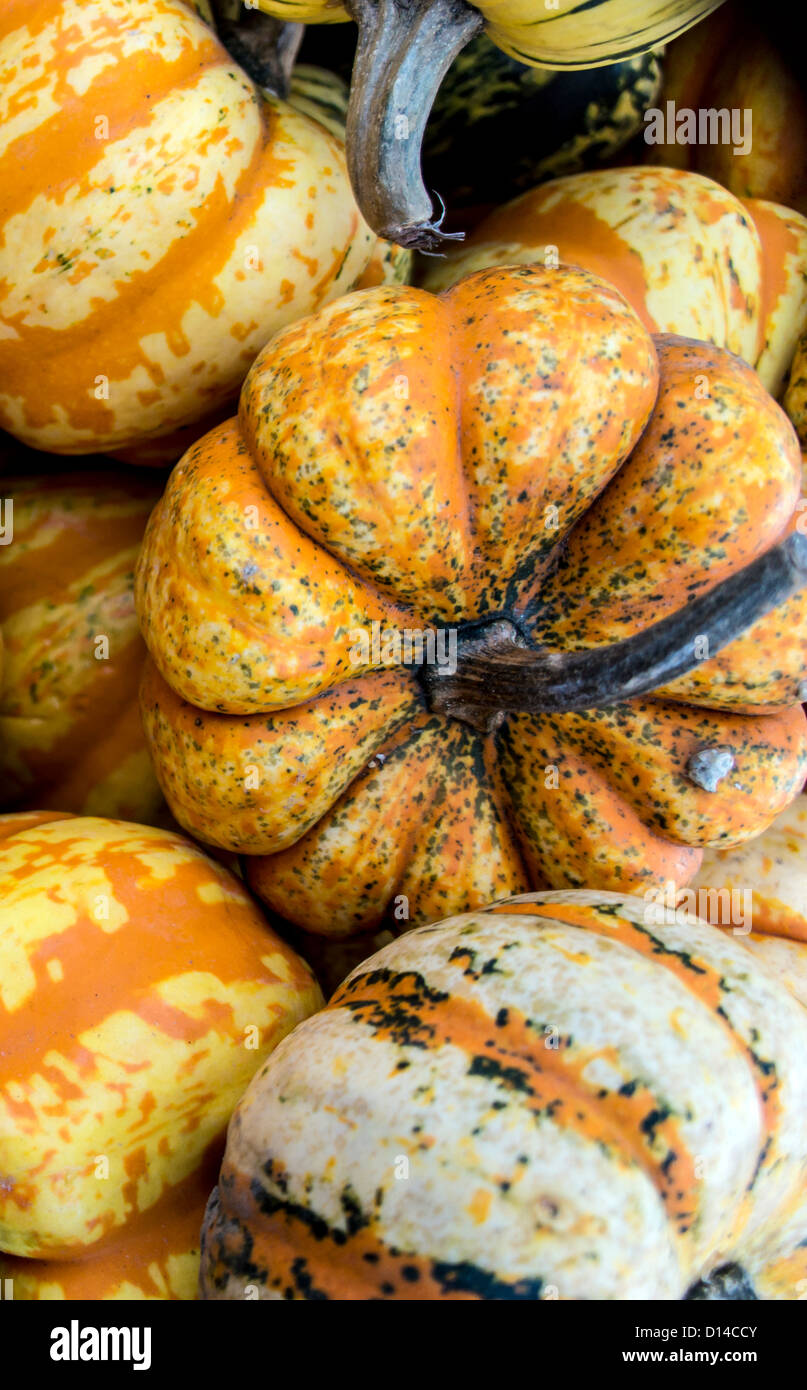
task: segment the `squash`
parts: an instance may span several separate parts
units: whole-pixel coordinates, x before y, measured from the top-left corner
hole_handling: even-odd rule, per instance
[[[807,449],[807,327],[798,340],[788,375],[783,401],[784,406],[795,427],[803,449]]]
[[[205,23],[179,0],[74,0],[7,0],[0,14],[0,62],[7,72],[0,105],[6,138],[2,186],[0,270],[0,425],[36,448],[69,454],[129,449],[199,420],[236,393],[253,358],[270,333],[353,287],[369,260],[375,243],[351,196],[342,148],[323,126],[276,98],[261,97]]]
[[[744,203],[712,180],[687,171],[641,166],[586,172],[548,182],[496,210],[477,227],[466,244],[430,266],[423,283],[432,290],[442,290],[478,268],[499,264],[571,262],[602,275],[620,289],[652,332],[670,332],[709,341],[736,353],[756,368],[767,390],[779,395],[807,315],[807,218],[792,210],[757,199]]]
[[[296,110],[317,121],[344,143],[347,102],[347,86],[339,77],[321,68],[299,63],[292,72],[287,97],[288,103]],[[163,467],[174,464],[199,436],[231,416],[237,408],[237,391],[229,400],[200,419],[153,440],[113,451],[115,459],[141,466]],[[413,253],[395,244],[376,237],[367,264],[352,288],[363,288],[385,283],[409,283],[413,274]],[[265,96],[271,101],[273,93],[266,91]]]
[[[744,926],[731,925],[730,931],[743,933],[742,940],[752,953],[806,1007],[807,1001],[807,796],[801,795],[762,834],[736,850],[708,850],[691,888],[698,914],[717,925],[727,927],[732,915],[744,921]],[[741,1270],[746,1296],[764,1299],[803,1298],[807,1283],[807,1242],[803,1237],[796,1204],[792,1218],[793,1226],[785,1225],[780,1233],[779,1250],[771,1260],[757,1260],[752,1271]],[[702,1298],[725,1297],[720,1280],[709,1279],[692,1295]]]
[[[30,1259],[0,1254],[0,1288],[10,1279],[14,1301],[86,1300],[91,1301],[124,1300],[194,1301],[197,1295],[200,1255],[200,1229],[211,1187],[215,1182],[224,1142],[210,1146],[198,1168],[173,1187],[153,1208],[127,1223],[119,1243],[83,1255],[78,1259]]]
[[[729,1263],[751,1272],[807,1236],[807,1011],[735,935],[719,932],[685,911],[654,916],[648,901],[615,893],[574,891],[524,895],[405,934],[356,968],[324,1009],[285,1039],[250,1085],[232,1118],[219,1183],[210,1201],[203,1232],[200,1292],[204,1299],[497,1300],[675,1300],[697,1281]]]
[[[138,689],[145,653],[134,608],[134,567],[146,522],[161,490],[120,469],[115,478],[106,471],[44,473],[42,457],[30,456],[31,472],[16,472],[2,479],[3,496],[13,505],[13,541],[0,547],[0,630],[5,650],[4,670],[0,676],[0,810],[44,805],[56,810],[150,822],[165,809],[145,743],[139,712]]]
[[[205,436],[180,462],[149,522],[136,574],[136,606],[150,657],[141,687],[144,726],[160,784],[176,820],[201,841],[247,855],[247,881],[272,910],[305,931],[343,937],[385,925],[396,931],[532,887],[590,887],[624,891],[693,875],[705,844],[734,844],[763,829],[800,789],[807,771],[803,690],[807,636],[807,602],[792,586],[803,582],[805,539],[797,530],[802,463],[792,426],[749,368],[723,350],[674,337],[652,339],[619,292],[584,270],[532,266],[483,270],[438,297],[407,287],[385,286],[355,294],[275,336],[256,361],[242,391],[239,418]],[[801,577],[773,582],[786,550]]]
[[[0,817],[0,1162],[0,1248],[11,1255],[59,1262],[120,1252],[119,1277],[146,1288],[175,1285],[189,1297],[188,1249],[172,1252],[175,1223],[199,1203],[198,1173],[206,1176],[238,1097],[277,1042],[322,1001],[309,969],[267,926],[251,898],[235,878],[184,838],[164,831],[100,818],[31,814]],[[128,1241],[142,1250],[143,1268],[129,1270]]]
[[[523,64],[560,69],[598,67],[632,58],[672,38],[718,7],[722,0],[660,0],[648,15],[646,0],[590,0],[582,6],[575,0],[560,0],[554,13],[540,0],[487,0],[477,9],[462,0],[348,0],[343,5],[329,0],[257,0],[257,8],[284,21],[327,24],[355,18],[359,31],[357,55],[353,71],[347,129],[347,154],[351,181],[364,217],[379,236],[425,251],[439,250],[444,237],[420,172],[420,150],[428,116],[443,77],[458,54],[483,28],[496,45]]]
[[[751,143],[747,150],[736,150],[733,143],[653,143],[648,146],[648,162],[695,170],[715,179],[739,197],[765,199],[807,211],[807,98],[785,48],[793,43],[794,33],[787,25],[760,24],[751,17],[748,7],[729,2],[703,23],[671,44],[665,55],[663,88],[657,106],[666,115],[668,101],[673,103],[675,113],[714,109],[740,112]]]

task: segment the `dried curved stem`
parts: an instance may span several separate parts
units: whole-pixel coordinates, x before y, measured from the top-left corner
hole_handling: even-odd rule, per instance
[[[807,537],[795,532],[764,555],[679,610],[634,636],[606,647],[558,653],[524,646],[513,625],[504,619],[493,623],[479,636],[460,644],[455,673],[439,666],[423,667],[422,674],[433,710],[488,731],[499,722],[503,711],[537,713],[602,708],[638,697],[671,683],[700,663],[698,639],[706,639],[705,650],[710,657],[807,584]]]
[[[434,253],[446,239],[460,239],[462,234],[442,233],[421,174],[421,148],[427,120],[440,84],[453,59],[483,26],[482,15],[462,0],[347,0],[347,7],[358,24],[359,36],[353,71],[347,122],[347,157],[352,187],[364,218],[378,235],[408,248]]]

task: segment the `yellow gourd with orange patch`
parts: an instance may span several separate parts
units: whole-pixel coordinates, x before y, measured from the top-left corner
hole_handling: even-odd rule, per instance
[[[321,125],[284,102],[261,94],[189,5],[172,0],[7,0],[0,15],[2,145],[0,163],[3,240],[0,259],[0,425],[35,447],[62,453],[109,452],[163,436],[209,414],[237,391],[250,363],[270,333],[353,287],[374,252],[375,239],[363,222],[350,191],[341,143]]]
[[[279,1040],[322,1002],[309,968],[272,932],[240,883],[183,837],[118,821],[32,813],[0,819],[0,1251],[48,1263],[11,1268],[38,1297],[110,1296],[125,1286],[149,1297],[190,1297],[195,1271],[191,1225],[200,1220],[203,1191],[219,1153],[230,1114],[246,1084]]]

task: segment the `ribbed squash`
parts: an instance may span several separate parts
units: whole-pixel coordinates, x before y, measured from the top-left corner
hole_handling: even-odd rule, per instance
[[[0,547],[0,629],[6,656],[0,676],[0,810],[44,806],[57,810],[150,822],[164,808],[143,735],[137,692],[145,653],[134,608],[134,567],[148,516],[160,494],[159,489],[121,470],[116,480],[104,472],[42,474],[38,471],[4,477],[0,486],[13,507],[13,541]]]
[[[190,6],[176,0],[7,0],[0,14],[0,62],[5,73],[0,102],[5,146],[0,169],[2,244],[0,251],[0,424],[31,445],[59,453],[110,452],[167,434],[206,415],[237,392],[250,363],[271,332],[353,287],[367,264],[375,243],[351,196],[341,145],[319,124],[280,100],[262,96]]]
[[[320,1004],[321,997],[308,968],[268,927],[249,895],[233,876],[180,836],[117,821],[32,814],[0,818],[0,1249],[12,1255],[76,1263],[101,1255],[103,1263],[74,1272],[55,1267],[28,1275],[40,1297],[50,1282],[79,1297],[101,1277],[112,1291],[113,1253],[119,1281],[154,1296],[191,1296],[193,1246],[188,1219],[219,1150],[231,1111],[252,1075],[283,1036]]]
[[[257,8],[282,20],[327,23],[356,19],[359,33],[347,123],[347,154],[351,181],[364,217],[379,236],[426,251],[438,249],[444,237],[420,171],[420,152],[427,118],[442,80],[456,56],[483,29],[497,46],[521,63],[559,69],[590,68],[630,59],[676,36],[718,7],[722,0],[661,0],[649,9],[645,0],[562,0],[548,8],[543,0],[486,0],[477,8],[461,0],[346,0],[257,0]]]
[[[396,931],[532,887],[590,886],[623,891],[670,878],[684,884],[699,865],[701,846],[737,843],[764,828],[801,788],[807,769],[802,695],[807,644],[807,601],[796,595],[721,649],[698,650],[694,602],[773,548],[796,524],[802,465],[793,428],[748,367],[721,349],[673,337],[651,338],[619,293],[586,271],[523,266],[473,274],[439,298],[408,287],[384,287],[351,296],[278,335],[258,358],[243,389],[239,418],[206,436],[178,465],[149,524],[135,579],[138,613],[150,655],[142,692],[145,728],[161,785],[177,821],[202,840],[247,855],[249,883],[271,908],[307,931],[340,936],[388,924]],[[460,675],[483,647],[508,662],[593,664],[596,693],[533,714],[517,697],[530,682],[516,670],[508,697],[480,720],[446,696],[434,655],[395,649],[396,634],[455,636]],[[653,676],[638,699],[606,686],[617,643],[682,617],[692,628],[677,677]],[[702,776],[704,758],[724,766],[718,777]]]
[[[733,141],[650,144],[647,155],[650,162],[691,169],[712,177],[740,197],[762,198],[807,210],[807,97],[791,58],[799,54],[799,44],[788,25],[757,22],[748,5],[725,4],[701,26],[676,40],[665,52],[663,89],[657,107],[666,115],[668,102],[673,102],[675,114],[688,110],[722,110],[739,112],[751,144],[746,153],[736,151]]]
[[[605,277],[622,291],[651,332],[669,332],[702,339],[729,349],[754,366],[768,390],[778,395],[807,316],[807,219],[791,209],[760,200],[741,201],[713,180],[682,170],[640,167],[583,172],[544,184],[495,211],[479,225],[464,245],[431,264],[424,281],[428,288],[440,291],[480,267],[521,263],[575,263]]]
[[[584,891],[528,895],[408,933],[357,967],[323,1011],[287,1037],[253,1081],[231,1120],[222,1172],[205,1221],[200,1288],[206,1299],[673,1300],[714,1270],[736,1263],[750,1278],[807,1238],[807,1011],[736,935],[719,932],[684,911],[653,922],[642,899]]]

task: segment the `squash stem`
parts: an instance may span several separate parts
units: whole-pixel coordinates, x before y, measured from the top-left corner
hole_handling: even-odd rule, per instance
[[[359,26],[358,42],[353,71],[347,121],[347,159],[354,194],[365,219],[377,235],[406,247],[434,253],[445,240],[460,239],[463,235],[442,233],[421,174],[421,147],[428,117],[442,79],[458,53],[483,26],[483,16],[463,0],[347,0],[346,6]]]
[[[564,653],[527,647],[509,620],[492,621],[480,634],[460,645],[454,674],[438,665],[422,668],[422,676],[432,710],[490,732],[507,712],[545,713],[603,708],[638,697],[668,685],[716,653],[807,584],[807,537],[795,532],[749,565],[646,630],[609,646]]]
[[[245,9],[238,0],[211,0],[218,37],[232,57],[257,85],[281,98],[288,97],[292,72],[304,32],[303,24],[283,22],[257,10]]]

